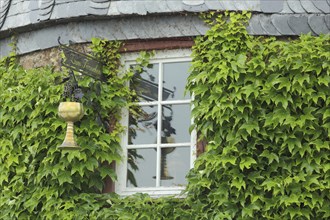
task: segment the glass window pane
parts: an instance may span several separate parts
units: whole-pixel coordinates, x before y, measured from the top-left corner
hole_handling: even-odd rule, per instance
[[[137,93],[140,102],[141,101],[157,101],[158,99],[158,82],[159,68],[159,64],[152,64],[151,63],[150,68],[147,68],[143,69],[141,74],[137,73],[136,73],[134,78],[133,76],[133,79],[130,84],[130,88],[135,90]]]
[[[190,112],[191,114],[190,108],[190,104],[183,104],[179,105],[163,105],[162,108],[162,138],[161,136],[162,143],[177,143],[190,142],[189,125],[190,127]]]
[[[156,158],[157,160],[156,153],[156,149],[130,149],[128,150],[127,181],[127,187],[155,187],[156,185],[156,181],[154,177],[156,174]]]
[[[157,107],[156,105],[152,105],[150,106],[143,106],[137,107],[141,109],[140,110],[138,114],[138,116],[133,117],[132,113],[129,116],[128,142],[128,144],[155,144],[157,140]]]
[[[179,147],[173,148],[175,147],[171,148],[162,148],[161,151],[161,175],[160,179],[161,179],[160,185],[163,186],[183,186],[187,184],[187,181],[185,177],[187,174],[190,168],[190,147]]]
[[[188,73],[190,66],[190,62],[178,62],[174,63],[165,63],[163,67],[163,83],[164,81],[163,88],[163,100],[176,100],[189,99],[190,97],[189,93],[188,92],[185,96],[184,94],[185,86],[187,82]]]

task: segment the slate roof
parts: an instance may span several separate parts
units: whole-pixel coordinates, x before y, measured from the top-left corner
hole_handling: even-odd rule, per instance
[[[227,10],[234,11],[249,10],[254,12],[247,28],[248,32],[253,35],[292,36],[308,33],[315,35],[330,34],[330,0],[219,0],[111,0],[4,0],[0,0],[0,56],[7,54],[9,49],[7,44],[14,32],[17,36],[19,53],[26,53],[37,50],[57,46],[57,36],[61,36],[65,41],[72,40],[78,42],[85,42],[94,36],[123,40],[140,38],[144,39],[168,37],[193,36],[204,34],[207,28],[194,12],[201,12],[213,10]]]

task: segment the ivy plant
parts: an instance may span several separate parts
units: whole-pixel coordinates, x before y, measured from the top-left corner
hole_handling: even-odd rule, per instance
[[[272,37],[253,37],[247,33],[245,25],[250,17],[249,13],[236,14],[232,13],[218,14],[213,13],[203,16],[211,27],[205,36],[197,38],[193,51],[192,70],[187,88],[194,96],[192,115],[197,129],[208,143],[206,152],[196,161],[194,170],[190,173],[188,190],[192,209],[201,214],[200,219],[325,219],[330,217],[330,174],[329,170],[330,120],[330,40],[329,35],[318,36],[304,35],[295,40],[278,40]]]
[[[143,193],[123,198],[113,193],[101,194],[105,178],[117,179],[115,173],[108,165],[112,162],[120,160],[120,134],[125,128],[120,125],[120,109],[129,107],[135,98],[134,93],[127,86],[127,82],[148,63],[150,53],[142,53],[135,70],[120,74],[120,43],[97,39],[92,40],[92,53],[105,64],[102,71],[107,77],[107,83],[101,83],[91,78],[79,76],[79,84],[84,94],[82,101],[85,108],[85,116],[75,125],[78,144],[83,148],[79,151],[61,151],[57,148],[64,138],[66,124],[57,117],[57,108],[62,99],[63,86],[55,84],[56,79],[63,77],[63,72],[57,72],[51,67],[26,70],[17,64],[15,53],[0,61],[0,219],[326,219],[330,218],[330,173],[329,169],[330,121],[330,35],[317,36],[303,35],[296,39],[277,39],[273,37],[255,37],[248,34],[245,28],[251,13],[212,13],[203,14],[204,21],[211,27],[205,36],[196,37],[193,49],[191,73],[188,79],[187,91],[194,95],[192,115],[195,127],[200,134],[200,139],[207,142],[207,151],[196,160],[194,168],[188,174],[188,187],[181,198],[167,197],[154,199]],[[138,108],[132,108],[134,112],[138,115]]]
[[[0,112],[0,168],[1,172],[0,177],[0,219],[71,219],[75,216],[80,217],[74,212],[75,200],[90,202],[94,199],[92,195],[101,194],[105,178],[116,179],[115,171],[107,166],[114,161],[120,161],[120,135],[124,128],[119,124],[121,108],[127,107],[134,95],[126,85],[133,75],[133,69],[120,76],[120,54],[118,53],[121,43],[97,39],[92,39],[92,53],[104,63],[102,72],[106,75],[107,80],[104,84],[89,77],[76,75],[84,95],[81,101],[85,110],[85,116],[75,125],[78,145],[83,149],[79,151],[62,151],[57,148],[64,139],[66,124],[57,115],[57,107],[62,100],[63,86],[55,83],[60,78],[65,78],[65,72],[54,72],[52,67],[27,70],[18,65],[15,53],[1,61],[0,70],[1,105]],[[141,63],[140,68],[148,57],[145,53],[140,59]],[[86,204],[90,209],[94,209],[96,206]]]

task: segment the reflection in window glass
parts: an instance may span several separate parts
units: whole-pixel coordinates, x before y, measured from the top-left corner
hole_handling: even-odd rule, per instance
[[[127,195],[137,192],[146,192],[153,195],[168,194],[178,193],[187,185],[186,176],[191,166],[194,159],[195,145],[194,139],[189,132],[189,128],[191,124],[191,98],[188,92],[185,96],[185,88],[189,74],[190,62],[189,51],[185,51],[181,53],[182,49],[177,51],[169,51],[158,53],[151,60],[152,65],[147,68],[136,70],[136,74],[130,83],[130,89],[135,90],[138,96],[137,100],[134,101],[136,105],[131,106],[123,121],[128,128],[123,139],[123,147],[127,160],[123,163],[118,165],[119,175],[118,181],[116,184],[116,191]],[[129,56],[130,60],[127,64],[132,65],[133,57]],[[134,64],[130,67],[139,67]]]
[[[153,178],[156,174],[156,150],[151,148],[149,149],[129,149],[128,152],[128,156],[127,154],[128,159],[127,164],[128,162],[127,171],[127,187],[154,187],[156,186],[156,182],[155,178]]]
[[[177,62],[173,63],[164,63],[163,83],[163,100],[177,100],[188,99],[190,98],[189,94],[184,95],[185,86],[187,82],[188,73],[190,66],[190,62]]]
[[[157,64],[152,64],[150,68],[145,68],[141,74],[137,73],[130,84],[131,89],[135,89],[139,98],[139,101],[157,101],[158,99],[158,79],[159,73],[158,75],[159,69],[159,65]]]
[[[169,148],[162,148],[161,153],[161,181],[160,185],[163,186],[183,186],[187,184],[186,178],[185,177],[188,172],[190,168],[190,147],[171,147]]]
[[[182,104],[178,105],[163,105],[162,110],[162,143],[179,143],[190,142],[189,125],[190,127],[190,105],[188,104]]]
[[[130,114],[129,121],[129,127],[128,144],[152,144],[156,143],[157,131],[157,107],[156,105],[154,106],[146,106],[140,107],[141,111],[138,118],[137,119],[133,119]]]

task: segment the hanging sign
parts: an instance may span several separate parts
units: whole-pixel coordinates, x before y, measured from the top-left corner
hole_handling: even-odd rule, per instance
[[[74,71],[76,71],[89,76],[95,79],[103,81],[106,81],[106,77],[102,73],[102,63],[95,58],[95,57],[88,55],[82,53],[74,50],[64,45],[60,45],[60,47],[63,52],[65,56],[65,58],[62,62],[63,65],[68,68]]]

